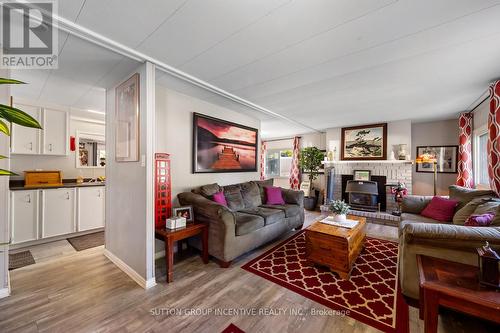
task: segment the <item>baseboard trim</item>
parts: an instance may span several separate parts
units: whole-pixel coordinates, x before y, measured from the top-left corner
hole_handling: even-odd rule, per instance
[[[155,286],[156,282],[155,278],[152,278],[146,281],[142,276],[124,262],[107,249],[104,250],[104,255],[119,268],[129,276],[133,280],[143,288],[148,289]]]
[[[3,298],[10,296],[10,288],[2,288],[4,289],[0,289],[0,299]]]

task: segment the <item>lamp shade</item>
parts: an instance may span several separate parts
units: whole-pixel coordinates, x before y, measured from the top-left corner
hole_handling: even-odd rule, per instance
[[[437,159],[435,155],[426,152],[418,156],[417,157],[415,161],[415,162],[420,164],[423,163],[437,163]]]

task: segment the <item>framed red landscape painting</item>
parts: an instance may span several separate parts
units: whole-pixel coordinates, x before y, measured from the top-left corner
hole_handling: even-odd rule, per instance
[[[233,172],[253,172],[257,171],[257,153],[258,131],[257,129],[196,113],[193,114],[193,173],[210,173]]]

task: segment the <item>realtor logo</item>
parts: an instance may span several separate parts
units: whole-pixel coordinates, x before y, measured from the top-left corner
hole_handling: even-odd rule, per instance
[[[57,68],[57,53],[58,49],[57,44],[58,39],[57,32],[57,27],[52,17],[56,13],[57,3],[51,0],[26,2],[16,2],[12,1],[4,1],[1,5],[1,51],[0,68],[21,69],[53,69]]]

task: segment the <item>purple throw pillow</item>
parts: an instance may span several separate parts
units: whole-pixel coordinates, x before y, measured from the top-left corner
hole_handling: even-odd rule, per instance
[[[425,208],[421,213],[421,215],[436,220],[443,222],[447,222],[452,221],[455,211],[456,206],[458,205],[459,201],[450,199],[442,198],[443,197],[434,196],[429,204]]]
[[[213,193],[212,200],[215,202],[227,207],[228,205],[225,197],[223,191],[221,191],[214,194]]]
[[[487,226],[491,225],[492,222],[495,217],[495,215],[490,213],[484,213],[486,214],[476,215],[472,215],[468,217],[465,223],[465,226]]]
[[[285,203],[284,198],[283,200],[282,192],[280,187],[265,187],[266,194],[267,200],[266,204],[271,205],[284,205]]]

